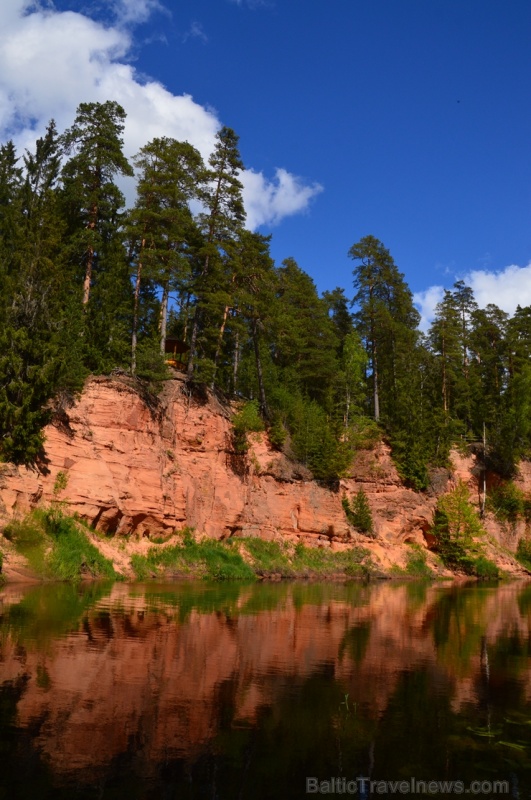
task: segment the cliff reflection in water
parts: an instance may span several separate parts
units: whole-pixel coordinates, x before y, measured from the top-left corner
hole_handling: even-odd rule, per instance
[[[417,584],[347,585],[296,584],[237,586],[116,584],[112,586],[5,588],[0,597],[0,750],[3,759],[0,797],[68,797],[75,782],[78,796],[119,797],[245,797],[305,797],[305,776],[371,776],[378,779],[510,780],[519,797],[531,797],[531,700],[530,648],[531,586],[519,584],[464,588]]]

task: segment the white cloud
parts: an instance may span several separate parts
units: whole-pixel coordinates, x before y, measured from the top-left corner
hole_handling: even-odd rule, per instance
[[[252,9],[263,7],[270,7],[270,0],[230,0],[228,1],[239,6],[246,6]]]
[[[0,5],[0,142],[12,137],[20,150],[34,147],[35,137],[42,135],[49,120],[54,118],[60,131],[73,123],[75,111],[80,102],[103,102],[110,99],[119,102],[127,113],[124,141],[126,155],[130,157],[155,136],[167,136],[192,143],[207,159],[214,146],[216,132],[221,124],[216,112],[197,103],[188,94],[174,95],[159,82],[151,79],[143,80],[128,61],[134,44],[131,31],[123,24],[145,21],[150,12],[158,7],[158,0],[115,0],[113,8],[119,15],[116,25],[106,25],[81,13],[56,11],[51,4],[33,3],[28,0],[4,0]],[[262,173],[249,170],[242,174],[248,211],[248,227],[277,223],[284,217],[303,211],[322,187],[307,184],[280,168],[271,182]],[[129,200],[133,195],[130,185],[124,187]]]
[[[311,200],[319,194],[323,189],[322,185],[315,183],[311,185],[305,184],[303,180],[281,168],[277,168],[274,180],[268,180],[262,173],[258,173],[253,170],[248,170],[240,177],[244,185],[243,196],[247,214],[247,224],[252,230],[263,224],[276,224],[285,217],[299,213],[307,209]]]
[[[208,41],[208,37],[204,31],[202,25],[196,21],[192,21],[190,27],[186,33],[182,35],[182,41],[185,42],[191,39],[198,39],[206,44]]]
[[[440,286],[432,286],[424,291],[414,293],[413,298],[414,302],[418,309],[421,315],[421,320],[419,326],[422,331],[426,332],[430,324],[433,319],[436,305],[442,300],[444,292],[444,287]]]
[[[473,289],[475,298],[479,306],[483,308],[490,303],[495,304],[508,313],[513,314],[518,304],[523,307],[531,304],[531,263],[524,267],[520,267],[516,265],[511,265],[498,272],[488,272],[484,270],[476,270],[466,274],[463,281]]]
[[[524,267],[510,265],[499,271],[475,270],[471,271],[462,277],[463,282],[472,289],[477,303],[480,308],[484,308],[489,304],[494,304],[511,315],[515,312],[517,305],[524,307],[531,304],[531,263]],[[422,318],[420,326],[422,330],[426,330],[433,319],[436,305],[442,300],[444,291],[443,286],[431,286],[426,291],[414,293],[414,301],[421,313]]]
[[[158,0],[115,0],[113,4],[115,13],[119,21],[123,24],[136,24],[146,22],[155,10],[163,10]]]

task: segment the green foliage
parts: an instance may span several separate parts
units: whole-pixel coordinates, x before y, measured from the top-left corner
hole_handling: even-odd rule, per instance
[[[239,454],[244,454],[248,451],[249,447],[247,436],[248,432],[258,432],[264,430],[264,423],[260,415],[259,410],[258,402],[254,400],[246,403],[237,414],[235,414],[232,421],[233,427],[233,444],[235,452]]]
[[[190,536],[185,538],[183,545],[152,547],[145,557],[136,555],[132,557],[131,564],[138,578],[143,579],[162,573],[182,575],[191,573],[208,580],[222,581],[233,580],[247,581],[255,579],[255,573],[242,557],[238,551],[217,541],[211,540],[197,542]]]
[[[527,538],[521,538],[518,542],[517,548],[516,555],[517,560],[526,568],[531,571],[531,539]]]
[[[345,495],[342,499],[342,505],[349,523],[361,532],[371,536],[373,535],[373,521],[372,514],[365,491],[361,487],[351,501]]]
[[[432,571],[428,565],[426,559],[426,552],[419,544],[411,544],[406,559],[406,574],[415,577],[428,579],[433,577]]]
[[[35,511],[24,519],[10,523],[4,531],[4,536],[15,544],[16,549],[27,558],[30,565],[40,576],[46,579],[76,581],[83,577],[116,579],[117,575],[112,565],[89,540],[86,534],[76,520],[63,514],[60,508],[54,507],[46,511]]]
[[[125,112],[115,101],[80,104],[73,125],[61,135],[52,121],[33,149],[20,158],[12,141],[0,146],[0,460],[32,465],[44,456],[43,427],[49,422],[56,396],[77,394],[89,372],[104,374],[124,367],[158,387],[167,376],[162,354],[167,328],[188,347],[188,385],[206,385],[228,398],[254,398],[254,417],[261,413],[273,445],[306,466],[318,480],[334,485],[347,474],[355,451],[384,436],[403,481],[416,490],[426,490],[430,466],[445,465],[450,448],[458,442],[480,442],[486,429],[486,466],[506,479],[514,476],[518,460],[531,456],[531,308],[518,307],[512,318],[492,304],[479,310],[470,287],[459,280],[439,303],[430,332],[421,335],[411,292],[390,253],[376,237],[367,235],[349,249],[354,263],[354,298],[339,287],[319,295],[313,278],[290,257],[276,267],[270,253],[270,237],[245,230],[238,137],[231,128],[221,128],[207,166],[192,145],[162,136],[149,142],[136,154],[137,200],[126,214],[118,177],[133,175],[123,151]],[[235,449],[243,456],[253,421],[235,421]]]
[[[307,547],[301,543],[296,546],[292,564],[297,573],[307,576],[319,576],[323,577],[335,575],[344,574],[351,578],[368,579],[376,573],[376,569],[372,561],[369,550],[361,547],[357,547],[338,553],[333,552],[328,549]]]
[[[429,485],[429,478],[427,466],[430,457],[422,437],[406,431],[396,431],[392,441],[392,456],[398,472],[405,484],[416,491],[425,491]]]
[[[116,578],[117,576],[112,565],[88,539],[86,534],[75,520],[55,511],[47,511],[44,516],[45,530],[52,540],[52,551],[47,557],[47,569],[54,578],[73,581],[78,580],[85,575],[94,578]]]
[[[466,546],[470,546],[475,538],[483,536],[485,532],[477,513],[470,502],[468,489],[465,483],[461,479],[453,491],[438,499],[437,510],[445,516],[449,536],[452,541],[459,542]]]
[[[528,521],[531,516],[531,498],[527,496],[524,492],[511,481],[507,481],[499,484],[492,489],[488,495],[486,504],[488,509],[493,512],[500,521],[505,522],[514,522],[519,518],[523,517]]]
[[[132,568],[139,580],[168,576],[189,575],[207,580],[224,581],[234,580],[246,581],[270,577],[278,578],[343,576],[366,579],[372,576],[376,570],[367,549],[357,547],[344,552],[336,553],[327,548],[306,547],[301,541],[295,548],[279,542],[266,541],[259,538],[241,538],[223,541],[203,540],[198,542],[190,535],[185,537],[182,545],[151,547],[146,556],[133,555],[131,559]]]
[[[295,573],[290,561],[286,548],[277,542],[273,541],[268,541],[258,538],[250,538],[241,540],[245,549],[252,559],[252,565],[255,572],[260,576],[272,574],[283,577],[293,577]]]
[[[480,555],[473,562],[473,574],[481,579],[488,580],[497,580],[500,576],[500,571],[496,564],[484,556]]]
[[[277,411],[273,413],[271,423],[268,429],[268,437],[271,444],[276,450],[282,450],[288,434],[280,413]]]
[[[233,417],[233,424],[235,431],[248,432],[258,432],[264,430],[264,424],[259,412],[258,402],[255,399],[246,403],[238,413]]]
[[[437,549],[445,565],[452,569],[482,578],[493,578],[498,576],[498,568],[482,554],[479,548],[478,539],[484,536],[485,532],[477,513],[469,501],[468,490],[465,484],[461,480],[454,491],[439,498],[434,517],[434,526],[432,531],[437,541]]]
[[[53,491],[54,496],[56,496],[66,489],[68,482],[68,476],[65,472],[59,471],[56,476],[56,478],[54,482]]]
[[[150,340],[145,340],[139,344],[136,354],[136,375],[141,379],[146,381],[155,389],[160,389],[163,381],[168,379],[169,375],[168,369],[163,357],[160,352],[160,348],[154,345]]]
[[[195,534],[194,529],[186,525],[180,532],[180,536],[182,537],[183,546],[188,547],[195,544]]]

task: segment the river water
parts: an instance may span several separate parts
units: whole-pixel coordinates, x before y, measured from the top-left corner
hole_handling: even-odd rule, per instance
[[[329,792],[342,796],[448,796],[463,793],[492,797],[531,798],[531,583],[464,586],[387,582],[374,585],[293,583],[249,585],[210,585],[205,583],[11,586],[0,589],[0,800],[18,798],[218,798],[222,800],[313,797]]]

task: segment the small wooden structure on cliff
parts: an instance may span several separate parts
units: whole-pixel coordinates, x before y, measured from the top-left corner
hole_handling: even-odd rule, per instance
[[[191,349],[185,342],[184,342],[176,338],[167,338],[165,341],[165,363],[179,370],[184,371],[186,370],[186,363],[180,358]]]

